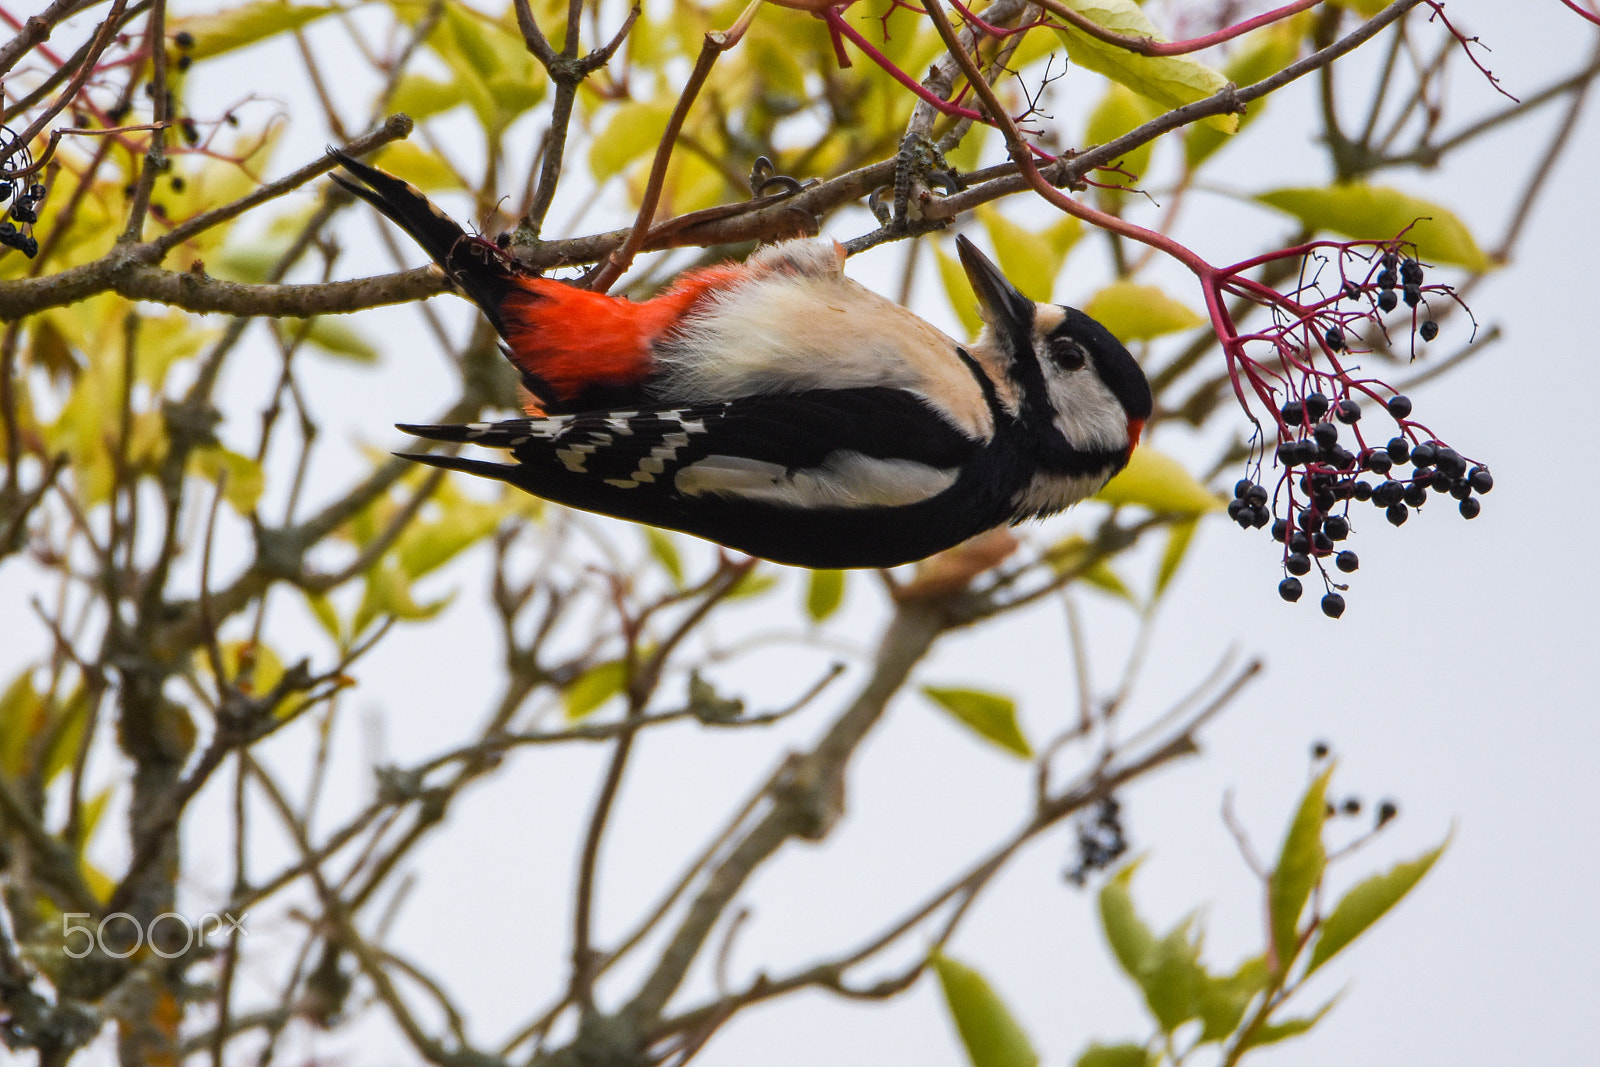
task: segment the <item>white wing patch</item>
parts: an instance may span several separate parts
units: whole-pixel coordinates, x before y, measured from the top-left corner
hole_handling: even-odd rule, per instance
[[[957,470],[939,468],[905,459],[880,459],[844,450],[831,453],[819,467],[794,470],[776,464],[740,457],[711,455],[680,470],[673,481],[677,490],[688,496],[725,496],[782,507],[805,508],[856,508],[909,506],[927,500],[952,486],[957,476]]]
[[[690,444],[689,432],[664,434],[661,445],[652,448],[649,454],[641,458],[638,466],[628,478],[605,479],[605,484],[624,489],[635,488],[643,484],[655,481],[655,476],[664,472],[667,463],[676,461],[679,452]]]

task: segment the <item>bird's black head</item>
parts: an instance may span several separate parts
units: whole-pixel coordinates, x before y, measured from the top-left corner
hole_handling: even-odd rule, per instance
[[[1080,453],[1120,453],[1124,462],[1152,412],[1152,394],[1142,370],[1122,343],[1101,324],[1078,309],[1029,301],[965,236],[956,241],[962,263],[984,309],[989,328],[973,347],[983,346],[989,363],[1003,368],[1015,391],[1017,415],[1040,432],[1052,426],[1070,449]]]

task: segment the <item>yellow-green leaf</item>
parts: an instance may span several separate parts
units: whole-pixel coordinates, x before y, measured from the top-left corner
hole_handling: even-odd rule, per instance
[[[0,772],[9,777],[19,776],[27,770],[25,759],[32,740],[43,725],[43,701],[32,683],[32,670],[26,670],[19,674],[0,696]]]
[[[371,364],[379,359],[379,351],[345,320],[337,317],[321,316],[313,320],[303,335],[305,340],[327,354],[356,363]]]
[[[618,107],[602,133],[596,136],[589,152],[590,169],[597,181],[604,181],[619,173],[637,158],[653,153],[664,135],[672,111],[668,106],[644,102],[629,102]]]
[[[820,623],[833,615],[841,605],[844,594],[846,575],[842,570],[817,570],[810,573],[806,599],[806,611],[812,621]]]
[[[1388,0],[1330,0],[1333,5],[1351,10],[1365,18],[1371,18],[1384,9],[1388,4]]]
[[[397,547],[397,558],[400,569],[408,578],[415,579],[440,567],[493,531],[506,514],[506,509],[498,504],[485,503],[463,497],[436,502],[441,512],[435,520],[424,522],[413,522],[400,537]]]
[[[622,691],[627,679],[626,667],[622,661],[614,660],[598,664],[585,671],[563,690],[562,697],[567,720],[579,720],[589,715],[608,700]]]
[[[1090,112],[1085,131],[1085,141],[1090,144],[1107,144],[1159,115],[1163,109],[1152,100],[1116,83],[1108,85],[1106,93]],[[1147,142],[1114,161],[1127,176],[1107,171],[1101,179],[1117,186],[1133,188],[1148,170],[1154,142]],[[1097,198],[1111,206],[1118,204],[1126,194],[1122,188],[1096,188]]]
[[[1140,284],[1120,279],[1100,290],[1083,307],[1084,312],[1101,323],[1117,337],[1125,342],[1144,340],[1203,325],[1207,320],[1185,305],[1169,296],[1157,286]]]
[[[1137,860],[1126,865],[1102,887],[1098,899],[1102,929],[1119,964],[1128,976],[1136,979],[1148,966],[1156,951],[1157,940],[1152,930],[1138,915],[1131,899],[1131,880],[1139,865]]]
[[[1223,69],[1224,76],[1236,86],[1246,87],[1277,73],[1298,58],[1309,13],[1303,13],[1261,29],[1249,35],[1240,49],[1228,60]],[[1210,125],[1194,124],[1187,128],[1185,135],[1185,153],[1187,166],[1192,170],[1231,139]],[[1259,117],[1270,98],[1264,97],[1253,102],[1239,120],[1240,130]]]
[[[1403,239],[1415,243],[1419,257],[1425,261],[1457,265],[1474,272],[1483,272],[1494,266],[1460,218],[1443,206],[1388,187],[1352,183],[1325,187],[1284,188],[1259,195],[1257,201],[1292,215],[1313,229],[1330,231],[1353,239],[1389,240],[1403,235]]]
[[[942,955],[934,955],[931,961],[952,1018],[973,1067],[1037,1067],[1039,1060],[1026,1035],[1000,997],[978,971]]]
[[[458,81],[443,81],[415,73],[406,73],[401,77],[389,102],[389,109],[395,112],[403,112],[418,122],[451,109],[466,102],[466,95]],[[390,151],[399,146],[410,142],[398,142],[390,146]],[[426,190],[424,185],[407,175],[408,179]]]
[[[1103,42],[1070,26],[1055,26],[1055,31],[1067,48],[1071,60],[1171,109],[1211,96],[1223,89],[1227,83],[1225,76],[1188,57],[1146,57]],[[1061,0],[1068,7],[1106,29],[1121,34],[1162,40],[1154,25],[1134,0]],[[1203,120],[1225,132],[1234,132],[1238,126],[1237,115],[1220,115]]]
[[[922,693],[944,710],[985,739],[1020,757],[1031,758],[1033,752],[1018,723],[1015,702],[1010,698],[997,694],[973,689],[923,686]]]
[[[773,590],[778,584],[779,578],[770,571],[757,568],[746,573],[726,596],[725,600],[729,601],[753,599],[764,595]]]
[[[1037,301],[1048,302],[1054,289],[1055,278],[1061,264],[1061,258],[1044,235],[1010,220],[986,204],[977,208],[977,215],[988,231],[998,265],[1007,278],[1024,294]]]
[[[226,471],[226,482],[223,488],[224,498],[235,511],[242,515],[248,515],[254,511],[265,486],[265,474],[261,466],[254,460],[218,445],[197,449],[193,454],[194,467],[202,476],[215,484]]]
[[[1276,865],[1269,879],[1268,894],[1270,924],[1276,959],[1275,974],[1286,974],[1299,949],[1299,919],[1314,888],[1321,880],[1326,863],[1326,854],[1322,833],[1326,817],[1326,790],[1334,767],[1330,764],[1308,787],[1286,832]]]
[[[658,528],[646,526],[644,529],[648,551],[653,559],[665,570],[675,587],[682,587],[684,580],[684,572],[682,558],[675,540],[672,535]]]
[[[1185,521],[1175,523],[1170,527],[1167,541],[1159,567],[1154,588],[1154,596],[1158,598],[1165,592],[1186,554],[1198,525],[1198,518],[1192,518]]]
[[[1131,1043],[1123,1043],[1115,1045],[1102,1045],[1097,1043],[1091,1045],[1081,1054],[1076,1062],[1076,1067],[1147,1067],[1154,1062],[1143,1045]]]
[[[1373,876],[1356,885],[1344,895],[1324,921],[1308,962],[1306,974],[1310,974],[1363,933],[1406,895],[1428,872],[1449,843],[1448,839],[1434,849],[1413,860],[1398,864],[1387,872]]]
[[[436,152],[410,141],[396,141],[387,146],[377,157],[376,164],[428,193],[460,190],[464,188],[460,175]]]
[[[976,296],[962,266],[957,259],[948,255],[936,245],[932,245],[942,282],[953,310],[969,335],[976,335],[983,326]]]
[[[1140,447],[1135,449],[1127,467],[1096,494],[1096,500],[1115,505],[1139,505],[1159,514],[1196,516],[1224,508],[1225,501],[1196,480],[1178,461],[1149,447]]]
[[[185,31],[194,36],[195,43],[188,53],[195,61],[206,59],[259,42],[302,27],[337,9],[326,5],[291,4],[283,0],[258,0],[212,14],[191,16],[170,20],[166,26],[171,33]]]

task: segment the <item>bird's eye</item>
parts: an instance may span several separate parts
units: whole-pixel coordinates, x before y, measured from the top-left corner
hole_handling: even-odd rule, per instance
[[[1087,356],[1085,349],[1076,341],[1067,336],[1053,336],[1048,339],[1048,351],[1051,361],[1057,366],[1065,370],[1076,370],[1082,368],[1085,364]]]

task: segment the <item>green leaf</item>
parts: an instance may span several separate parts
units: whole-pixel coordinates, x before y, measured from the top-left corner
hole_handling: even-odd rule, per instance
[[[1155,954],[1157,941],[1153,932],[1138,915],[1133,904],[1130,890],[1131,880],[1139,865],[1137,860],[1121,869],[1100,891],[1098,900],[1102,929],[1119,964],[1128,976],[1137,980]]]
[[[596,181],[603,182],[619,173],[635,160],[654,151],[664,135],[672,110],[665,105],[643,102],[629,102],[618,107],[603,131],[595,137],[590,149],[589,164]]]
[[[368,625],[380,618],[391,616],[401,620],[419,621],[430,618],[442,611],[452,598],[447,596],[428,603],[419,603],[412,597],[410,580],[396,567],[385,565],[371,567],[364,575],[366,582],[362,599],[351,622],[350,634],[352,638],[364,632]]]
[[[1195,516],[1222,509],[1226,503],[1191,476],[1183,466],[1172,458],[1149,447],[1139,447],[1134,450],[1128,466],[1096,494],[1096,499],[1112,505],[1139,505],[1159,514]]]
[[[1099,590],[1132,604],[1137,604],[1138,599],[1118,574],[1114,571],[1106,560],[1101,560],[1089,567],[1081,576],[1081,580]]]
[[[501,506],[460,497],[436,502],[440,512],[438,518],[425,522],[412,521],[398,539],[396,557],[400,570],[410,579],[414,580],[442,566],[492,532],[505,516],[507,510]]]
[[[1202,1043],[1223,1041],[1237,1029],[1253,999],[1268,987],[1271,977],[1264,956],[1257,956],[1244,961],[1233,975],[1225,977],[1208,976],[1198,990],[1197,1007],[1204,1025],[1198,1041]]]
[[[341,645],[345,643],[345,635],[337,612],[329,598],[322,594],[306,594],[305,602],[313,616],[333,640]]]
[[[728,602],[753,599],[765,595],[773,590],[779,583],[779,578],[769,570],[753,569],[744,575],[726,595],[723,599]]]
[[[951,306],[969,336],[977,335],[983,325],[978,309],[978,301],[962,266],[956,258],[948,255],[938,245],[932,245],[941,278]]]
[[[1289,188],[1267,192],[1255,198],[1261,203],[1292,215],[1313,229],[1325,230],[1358,240],[1388,240],[1403,235],[1403,239],[1415,243],[1419,258],[1431,262],[1457,265],[1474,272],[1483,272],[1494,266],[1462,221],[1452,212],[1438,204],[1386,187],[1352,183],[1325,187]]]
[[[1124,342],[1146,340],[1166,334],[1189,329],[1205,324],[1208,320],[1153,285],[1145,285],[1123,280],[1112,283],[1099,291],[1084,305],[1083,311],[1103,325]]]
[[[378,156],[376,164],[416,186],[424,192],[457,191],[463,189],[461,177],[439,154],[410,141],[391,142]]]
[[[1326,817],[1326,789],[1334,767],[1330,764],[1309,786],[1286,833],[1276,866],[1269,879],[1268,895],[1272,943],[1276,956],[1275,974],[1286,974],[1299,949],[1299,918],[1313,890],[1322,877],[1326,862],[1322,833]]]
[[[320,316],[311,321],[303,336],[305,340],[325,353],[354,363],[369,364],[377,363],[380,352],[347,322],[339,318]]]
[[[1031,758],[1033,753],[1031,747],[1021,731],[1016,714],[1016,704],[1012,699],[998,694],[972,689],[922,686],[923,694],[962,723],[987,740],[1020,757]]]
[[[644,530],[649,554],[665,571],[675,587],[682,588],[684,581],[684,570],[681,556],[675,539],[667,532],[655,527],[645,526]]]
[[[407,73],[401,76],[389,105],[390,110],[407,114],[416,122],[445,112],[467,101],[466,96],[459,83],[454,81],[443,81],[415,73]],[[426,191],[429,187],[402,171],[397,171]],[[397,142],[381,155],[387,156],[397,147],[408,142]]]
[[[1356,885],[1345,894],[1324,921],[1308,962],[1306,975],[1313,972],[1362,934],[1405,896],[1428,872],[1450,842],[1448,838],[1436,848],[1415,859],[1398,864],[1387,872],[1373,876]]]
[[[942,955],[934,955],[930,961],[938,978],[949,1010],[973,1067],[1036,1067],[1039,1061],[1026,1035],[999,996],[979,973],[965,965]]]
[[[336,10],[333,6],[292,4],[280,0],[259,0],[212,14],[171,19],[166,25],[170,33],[186,31],[194,36],[196,42],[186,53],[196,61],[211,58],[300,28]]]
[[[1153,101],[1119,84],[1113,83],[1089,114],[1084,137],[1086,143],[1094,145],[1110,143],[1160,114],[1163,109]],[[1148,171],[1154,144],[1152,140],[1137,147],[1113,162],[1124,174],[1106,171],[1104,178],[1113,187],[1095,188],[1095,195],[1107,209],[1115,209],[1127,196],[1125,188],[1135,188]]]
[[[1243,1049],[1254,1048],[1274,1043],[1309,1032],[1331,1009],[1339,998],[1335,997],[1311,1016],[1288,1019],[1281,1022],[1268,1023],[1255,1029],[1242,1044]]]
[[[1198,526],[1198,518],[1193,518],[1171,524],[1159,567],[1154,588],[1154,595],[1157,599],[1164,593],[1175,575],[1185,556]]]
[[[1242,47],[1224,65],[1223,74],[1234,85],[1246,87],[1277,73],[1298,58],[1308,23],[1304,13],[1265,27],[1247,36]],[[1208,124],[1193,124],[1185,132],[1185,153],[1187,165],[1191,171],[1232,139]],[[1241,130],[1263,113],[1269,98],[1263,97],[1253,102],[1239,120]]]
[[[1185,920],[1155,943],[1154,950],[1137,979],[1152,1014],[1167,1034],[1199,1015],[1199,993],[1208,976],[1199,961],[1199,946],[1192,932],[1193,922],[1191,918]]]
[[[809,618],[816,623],[823,622],[838,610],[842,602],[845,586],[846,572],[839,570],[817,570],[810,573],[805,606]]]
[[[1146,57],[1098,40],[1070,26],[1052,26],[1064,44],[1073,63],[1096,72],[1171,109],[1214,95],[1228,84],[1225,76],[1187,57]],[[1106,29],[1126,35],[1162,39],[1135,0],[1061,0],[1068,7]],[[1229,134],[1238,128],[1237,115],[1221,115],[1203,120]]]
[[[27,771],[26,760],[30,743],[43,724],[44,708],[42,698],[33,685],[32,670],[23,670],[0,696],[0,772],[10,779],[19,776]]]
[[[265,474],[261,466],[253,459],[234,452],[221,446],[211,446],[195,450],[193,457],[195,468],[201,476],[214,483],[226,472],[226,483],[223,488],[224,498],[237,513],[247,516],[254,511],[265,486]]]
[[[613,696],[621,693],[627,681],[626,665],[620,660],[613,660],[594,665],[586,670],[563,690],[562,696],[566,717],[570,721],[580,720],[597,709]]]
[[[1388,0],[1331,0],[1333,6],[1342,7],[1353,11],[1364,18],[1372,18],[1387,6]]]
[[[1091,1044],[1079,1057],[1076,1062],[1076,1067],[1151,1067],[1155,1062],[1143,1046],[1131,1042],[1114,1045]]]

